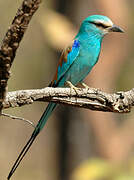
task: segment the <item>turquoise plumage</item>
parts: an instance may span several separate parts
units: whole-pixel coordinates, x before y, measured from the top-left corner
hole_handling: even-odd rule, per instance
[[[97,63],[101,48],[102,38],[103,40],[104,35],[110,32],[123,32],[123,30],[119,27],[113,24],[113,23],[108,17],[100,15],[93,15],[88,17],[82,22],[82,23],[79,31],[71,45],[64,50],[60,58],[54,78],[50,84],[51,87],[63,87],[67,81],[71,82],[73,85],[77,85],[78,83],[83,81],[84,79],[88,74],[96,63]],[[8,180],[10,179],[12,175],[31,146],[33,142],[37,136],[43,128],[52,112],[55,108],[57,104],[50,102],[38,123],[29,140],[21,152],[13,166],[8,176]]]

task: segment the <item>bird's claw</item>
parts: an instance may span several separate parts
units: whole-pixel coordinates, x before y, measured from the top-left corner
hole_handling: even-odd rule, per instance
[[[86,89],[87,91],[89,88],[89,86],[82,82],[80,82],[80,85]]]
[[[80,88],[74,86],[70,81],[66,81],[65,84],[66,86],[70,87],[71,93],[73,89],[74,90],[78,96],[79,93],[78,92]]]

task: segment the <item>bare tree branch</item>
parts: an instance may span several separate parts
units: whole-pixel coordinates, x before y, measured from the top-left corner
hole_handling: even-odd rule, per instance
[[[3,103],[6,93],[7,82],[10,76],[10,69],[16,54],[16,50],[17,50],[25,32],[32,17],[38,8],[41,1],[42,0],[23,0],[23,2],[21,6],[18,10],[15,17],[14,18],[11,25],[8,29],[6,34],[3,40],[0,50],[0,113],[1,111],[3,106],[2,102]]]
[[[49,102],[49,101],[61,104],[64,104],[77,107],[85,108],[97,111],[112,112],[125,113],[130,112],[131,108],[134,104],[134,89],[129,90],[131,91],[123,92],[118,92],[111,94],[106,93],[94,88],[85,89],[81,88],[76,92],[75,90],[68,88],[55,88],[47,87],[43,89],[27,90],[23,90],[11,92],[8,92],[4,102],[3,104],[3,108],[18,107],[20,107],[26,105],[31,104],[35,101]]]
[[[52,102],[65,104],[73,106],[87,108],[92,110],[112,112],[130,112],[130,110],[133,105],[134,89],[126,92],[119,92],[112,94],[108,94],[101,91],[97,89],[92,88],[88,89],[80,89],[77,93],[73,90],[70,91],[70,88],[48,88],[33,90],[22,90],[14,92],[9,92],[6,97],[6,92],[7,82],[10,76],[10,69],[16,54],[16,50],[17,50],[30,21],[33,15],[39,7],[41,0],[24,0],[16,15],[3,40],[0,50],[0,107],[0,112],[2,108],[19,107],[27,104],[31,104],[35,101],[52,101]],[[4,102],[5,95],[6,98]]]

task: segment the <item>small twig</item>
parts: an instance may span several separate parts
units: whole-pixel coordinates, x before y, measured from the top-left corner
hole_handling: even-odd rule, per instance
[[[32,126],[34,129],[35,127],[34,123],[29,120],[19,117],[18,117],[4,113],[1,113],[2,116],[5,116],[10,118],[14,120],[15,119],[16,120],[20,120],[25,122]]]

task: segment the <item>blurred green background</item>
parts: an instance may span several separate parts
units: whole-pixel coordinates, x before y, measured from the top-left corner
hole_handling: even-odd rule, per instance
[[[125,91],[133,88],[134,80],[133,78],[134,74],[133,70],[134,64],[134,52],[133,48],[134,44],[134,1],[128,0],[114,0],[110,1],[106,0],[63,0],[42,0],[42,4],[34,16],[22,41],[16,55],[15,61],[12,67],[12,75],[8,83],[8,87],[9,91],[23,89],[42,88],[47,86],[51,80],[55,72],[55,68],[59,58],[61,50],[68,45],[75,35],[79,27],[82,20],[86,17],[92,14],[101,14],[106,15],[112,19],[115,24],[119,25],[126,30],[124,34],[113,33],[105,37],[103,42],[102,49],[99,61],[85,81],[89,86],[99,88],[107,92],[113,92],[121,90]],[[35,179],[42,180],[134,180],[134,115],[133,111],[128,114],[118,114],[97,112],[93,112],[89,110],[79,109],[60,105],[50,118],[46,126],[17,170],[13,178],[15,180],[31,180]],[[7,175],[13,164],[18,154],[32,133],[33,129],[23,122],[12,120],[1,116],[0,137],[0,179],[6,179]],[[0,36],[2,40],[5,33],[22,1],[23,0],[0,0]],[[33,103],[35,104],[19,108],[5,110],[4,112],[25,118],[37,123],[47,103]]]

